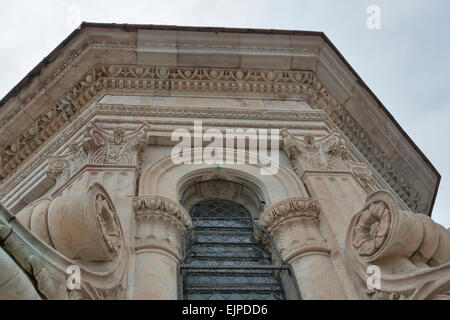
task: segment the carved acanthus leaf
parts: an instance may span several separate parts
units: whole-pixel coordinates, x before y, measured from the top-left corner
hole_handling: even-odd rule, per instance
[[[278,202],[265,209],[259,220],[260,225],[264,228],[270,232],[274,228],[285,221],[291,219],[291,218],[302,217],[313,219],[318,221],[319,219],[320,208],[318,202],[307,198],[292,198],[279,202]]]
[[[283,258],[288,260],[297,255],[307,251],[319,251],[328,252],[326,244],[319,230],[319,217],[320,209],[317,202],[308,198],[291,198],[277,203],[267,208],[260,217],[259,222],[261,226],[271,233],[280,252]]]
[[[326,136],[316,139],[310,135],[306,135],[303,140],[296,138],[285,129],[281,130],[282,142],[282,147],[296,167],[300,170],[300,174],[308,170],[349,170],[346,161],[350,159],[348,148],[345,141],[338,132],[333,131]]]
[[[161,197],[141,197],[133,199],[133,206],[137,228],[135,240],[136,250],[154,247],[166,250],[178,259],[181,259],[181,252],[182,238],[184,234],[192,225],[191,218],[184,208],[179,204],[169,199]]]
[[[120,127],[114,128],[112,132],[103,129],[94,122],[92,122],[87,127],[81,141],[70,145],[68,152],[60,156],[53,156],[49,158],[48,175],[56,180],[58,186],[64,183],[86,165],[119,165],[136,166],[139,170],[142,162],[140,158],[145,146],[148,144],[150,125],[146,123],[136,130],[130,133],[126,133],[124,129]]]
[[[370,193],[380,189],[373,176],[372,171],[366,164],[355,162],[349,151],[348,147],[345,141],[337,131],[333,131],[326,136],[317,139],[310,135],[305,135],[303,141],[295,137],[285,129],[281,130],[282,142],[281,147],[286,153],[290,159],[296,173],[300,176],[307,171],[344,171],[351,172],[361,183],[366,190]]]

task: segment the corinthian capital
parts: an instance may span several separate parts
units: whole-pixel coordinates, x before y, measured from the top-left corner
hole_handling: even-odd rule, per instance
[[[317,202],[308,198],[290,198],[274,204],[267,208],[261,216],[259,222],[261,226],[271,233],[280,252],[283,258],[287,261],[303,253],[313,251],[329,252],[319,229],[319,218],[320,208]]]
[[[91,122],[87,127],[83,135],[81,140],[69,146],[68,150],[65,154],[58,156],[54,156],[49,159],[48,175],[52,177],[57,181],[57,185],[61,185],[77,173],[86,166],[90,165],[97,166],[135,166],[139,169],[141,165],[141,154],[143,150],[148,143],[149,138],[148,133],[150,129],[150,125],[145,123],[135,131],[128,133],[121,127],[116,127],[112,131],[108,131],[102,128],[95,122]]]
[[[177,259],[181,259],[182,251],[181,247],[182,243],[182,238],[184,234],[192,225],[191,218],[184,208],[179,204],[169,199],[161,197],[141,197],[133,199],[133,205],[137,227],[136,235],[135,239],[136,251],[147,249],[161,249],[171,254]]]
[[[299,174],[303,174],[304,171],[311,170],[348,170],[346,163],[349,158],[348,148],[345,141],[338,132],[333,131],[326,136],[316,139],[310,135],[306,135],[303,140],[296,138],[285,129],[281,130],[282,142],[282,148],[291,160]]]
[[[285,129],[281,130],[282,141],[281,146],[290,159],[293,167],[297,174],[301,177],[306,171],[321,172],[347,172],[353,175],[369,193],[379,190],[379,185],[375,180],[373,176],[372,171],[366,164],[356,162],[354,158],[350,153],[347,143],[337,131],[332,131],[327,135],[317,139],[310,135],[306,135],[302,141],[295,137]]]

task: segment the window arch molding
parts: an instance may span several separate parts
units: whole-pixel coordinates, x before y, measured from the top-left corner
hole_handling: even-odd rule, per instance
[[[169,154],[155,163],[150,164],[143,169],[139,182],[139,196],[162,196],[176,201],[180,201],[183,190],[191,183],[203,180],[222,178],[236,182],[242,183],[260,193],[261,197],[267,205],[292,197],[307,196],[305,188],[297,175],[293,172],[292,168],[287,167],[283,164],[279,164],[279,169],[277,173],[273,175],[260,175],[260,165],[250,164],[224,164],[219,167],[217,165],[203,164],[194,165],[186,164],[174,164]]]

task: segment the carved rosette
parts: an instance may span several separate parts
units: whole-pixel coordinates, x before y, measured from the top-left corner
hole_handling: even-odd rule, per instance
[[[310,135],[306,135],[303,140],[296,138],[285,129],[281,131],[282,142],[281,146],[289,158],[296,173],[301,177],[306,171],[321,172],[333,171],[336,172],[350,172],[361,184],[369,193],[379,190],[379,187],[373,176],[372,171],[366,164],[355,162],[351,155],[346,142],[337,131],[333,131],[326,136],[316,139]]]
[[[367,269],[369,265],[377,265],[380,269],[381,290],[365,292],[371,299],[426,299],[441,298],[450,299],[448,292],[450,285],[450,232],[427,216],[400,209],[399,205],[391,194],[385,191],[378,191],[367,197],[366,202],[360,211],[353,217],[348,230],[346,244],[349,263],[365,284],[367,276]]]
[[[355,251],[367,261],[373,262],[377,260],[393,257],[403,257],[421,265],[435,266],[450,262],[450,233],[443,227],[424,215],[402,210],[391,195],[385,191],[378,191],[368,197],[363,208],[355,217],[355,223],[352,229],[352,244]]]
[[[391,213],[387,204],[382,201],[370,203],[360,215],[356,226],[353,233],[354,238],[353,243],[354,247],[358,249],[359,255],[367,257],[374,255],[384,244],[390,229],[391,223]]]
[[[184,208],[179,204],[169,199],[161,197],[140,197],[133,200],[133,206],[135,214],[135,218],[137,227],[135,239],[136,252],[147,249],[159,249],[167,252],[180,261],[182,254],[183,235],[192,225],[191,218]]]
[[[271,233],[280,252],[283,258],[288,261],[301,254],[308,252],[329,252],[323,239],[319,229],[319,220],[320,208],[317,202],[308,198],[291,198],[274,204],[266,209],[260,217],[259,222],[261,226]]]
[[[69,146],[68,152],[60,156],[54,156],[49,158],[48,175],[56,180],[58,186],[63,184],[87,165],[102,166],[136,166],[140,171],[142,163],[141,155],[145,147],[148,143],[150,126],[148,123],[144,123],[141,127],[131,133],[126,133],[124,129],[120,127],[116,127],[111,131],[104,130],[95,122],[91,122],[87,127],[81,140]]]

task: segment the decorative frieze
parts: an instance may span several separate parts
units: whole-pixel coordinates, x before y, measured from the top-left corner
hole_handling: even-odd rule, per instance
[[[286,94],[296,96],[297,99],[307,99],[313,104],[325,109],[332,118],[337,118],[342,111],[342,106],[334,99],[317,79],[314,73],[309,71],[288,71],[254,70],[200,68],[176,68],[145,66],[102,65],[95,68],[83,76],[77,84],[59,100],[52,110],[52,117],[66,121],[62,123],[58,120],[52,125],[53,131],[47,136],[41,132],[47,129],[45,125],[37,126],[35,124],[8,146],[0,152],[0,179],[4,179],[24,161],[32,153],[66,122],[72,119],[80,112],[101,92],[106,89],[152,90],[165,90],[179,92],[215,93],[224,94],[248,93],[273,95]],[[45,122],[47,115],[43,115],[37,122]],[[22,151],[22,146],[29,146],[29,153]]]
[[[126,133],[124,129],[120,127],[116,127],[111,131],[104,130],[93,121],[87,127],[80,141],[69,146],[68,152],[60,156],[53,156],[49,158],[48,175],[56,180],[58,187],[67,181],[83,168],[88,165],[115,166],[135,166],[140,170],[142,163],[141,155],[149,139],[148,131],[150,130],[150,125],[146,123],[136,130],[130,133]]]
[[[142,106],[116,105],[104,104],[94,104],[89,107],[89,111],[84,113],[66,128],[58,134],[57,140],[47,145],[42,149],[28,162],[23,165],[21,169],[16,171],[2,182],[0,190],[0,197],[2,197],[14,187],[25,179],[36,167],[49,158],[69,139],[86,125],[89,120],[96,115],[112,115],[116,116],[125,115],[130,115],[152,117],[164,117],[171,118],[175,117],[184,118],[205,118],[263,120],[312,121],[323,121],[328,125],[332,125],[328,118],[323,112],[317,111],[306,111],[248,110],[238,110],[202,108],[176,107]]]
[[[93,100],[106,90],[126,90],[152,92],[174,92],[174,94],[189,94],[231,96],[239,95],[271,98],[280,96],[306,100],[315,108],[324,110],[332,120],[349,138],[393,189],[412,210],[420,209],[424,210],[425,205],[418,191],[396,167],[395,163],[385,157],[376,144],[370,140],[362,128],[327,90],[312,71],[246,70],[242,69],[190,68],[123,65],[100,65],[93,68],[46,113],[38,119],[13,142],[0,151],[0,182],[8,177],[57,131],[69,122],[75,120],[78,116]]]
[[[27,159],[57,131],[64,125],[70,123],[68,114],[62,111],[55,106],[38,120],[34,122],[32,126],[28,128],[24,133],[10,145],[0,152],[0,182],[14,171],[15,171],[20,164]]]
[[[133,199],[133,206],[135,214],[135,219],[137,227],[135,242],[136,251],[154,248],[163,250],[171,254],[177,259],[181,259],[182,253],[182,239],[184,234],[192,225],[190,216],[182,206],[172,200],[161,197],[141,197]]]

